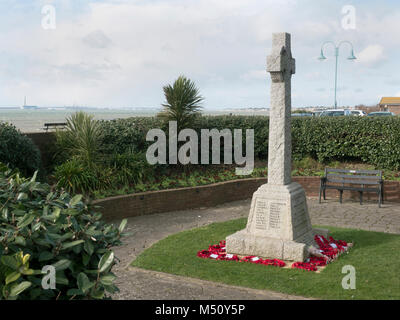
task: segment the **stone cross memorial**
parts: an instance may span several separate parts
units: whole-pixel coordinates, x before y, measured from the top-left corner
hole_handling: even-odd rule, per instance
[[[272,53],[267,58],[267,70],[271,75],[272,82],[271,89],[271,99],[269,131],[268,170],[268,183],[261,186],[253,195],[250,211],[246,228],[227,237],[226,242],[227,253],[242,255],[252,255],[267,258],[273,258],[292,261],[304,261],[308,256],[309,246],[316,246],[314,242],[314,230],[312,229],[304,190],[300,184],[291,181],[291,78],[295,71],[295,59],[291,58],[290,33],[274,33],[272,41]]]

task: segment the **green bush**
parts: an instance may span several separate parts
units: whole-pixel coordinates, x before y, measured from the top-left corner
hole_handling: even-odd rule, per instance
[[[293,159],[298,160],[308,156],[323,163],[337,160],[342,161],[360,161],[365,163],[372,164],[378,168],[396,170],[400,170],[400,117],[375,118],[369,117],[329,117],[305,118],[292,118],[292,153]],[[114,152],[122,153],[132,146],[136,152],[145,152],[152,143],[145,140],[147,132],[153,128],[164,128],[158,119],[137,117],[121,120],[103,121],[101,125],[104,134],[102,144],[105,152],[110,154]],[[269,118],[264,116],[202,116],[196,118],[192,127],[197,131],[200,138],[200,129],[242,129],[243,141],[245,141],[245,129],[254,129],[255,147],[255,157],[261,159],[267,159],[268,151]],[[221,144],[221,153],[223,152],[222,143]]]
[[[100,125],[102,134],[101,141],[101,153],[109,155],[116,154],[123,154],[133,149],[133,151],[138,153],[145,152],[152,142],[146,142],[146,135],[149,130],[153,128],[163,128],[163,120],[152,117],[132,117],[134,118],[109,120],[101,120]]]
[[[37,170],[43,169],[42,168],[41,158],[39,149],[34,144],[31,139],[24,135],[11,124],[0,122],[0,162],[7,164],[10,168],[17,169],[25,175],[32,175]]]
[[[201,113],[201,102],[205,99],[200,95],[199,91],[194,82],[184,76],[179,76],[177,80],[171,85],[164,86],[163,89],[166,101],[163,105],[164,108],[157,116],[167,123],[170,121],[176,121],[178,130],[179,131],[186,128],[191,127],[194,121]]]
[[[116,276],[110,271],[116,262],[116,258],[110,248],[119,244],[126,221],[125,219],[118,228],[111,224],[104,223],[101,219],[101,214],[94,212],[92,206],[84,202],[81,195],[72,196],[65,192],[51,191],[49,185],[35,182],[36,174],[30,179],[26,179],[3,168],[0,173],[0,299],[102,299],[119,290],[113,283]],[[55,269],[56,275],[56,289],[42,289],[43,267],[52,265]]]
[[[131,150],[121,154],[117,153],[111,154],[108,165],[112,171],[112,181],[111,183],[115,186],[129,185],[136,184],[142,180],[142,178],[146,176],[147,178],[152,175],[151,167],[148,163],[143,153],[136,153]]]
[[[56,140],[57,156],[62,159],[69,160],[71,156],[80,160],[86,167],[91,168],[99,161],[101,137],[101,132],[99,123],[100,122],[92,118],[94,117],[81,111],[73,114],[66,120],[67,124],[65,129],[56,131]]]
[[[336,160],[343,161],[355,160],[374,165],[376,168],[398,170],[400,169],[400,117],[379,118],[361,117],[342,117],[334,118],[322,117],[318,118],[293,119],[292,124],[293,158],[300,159],[306,156],[310,156],[320,162],[325,163]]]
[[[100,182],[94,168],[89,168],[84,165],[81,161],[76,158],[73,158],[60,165],[55,168],[54,175],[57,181],[57,187],[65,189],[67,192],[74,193],[78,192],[86,194],[101,187]]]
[[[160,118],[152,117],[134,117],[126,119],[119,119],[108,121],[101,121],[102,141],[102,153],[107,154],[120,153],[124,153],[132,148],[136,153],[146,153],[147,149],[153,142],[146,142],[146,133],[151,129],[158,128],[163,129],[168,136],[168,128]],[[268,150],[268,117],[258,116],[200,116],[195,118],[192,127],[198,134],[200,139],[200,129],[222,129],[226,128],[231,129],[243,129],[243,141],[245,141],[245,129],[255,129],[255,156],[261,158],[266,158]]]

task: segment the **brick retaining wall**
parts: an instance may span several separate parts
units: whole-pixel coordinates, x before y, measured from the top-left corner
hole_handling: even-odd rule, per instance
[[[202,186],[148,192],[112,197],[94,201],[93,203],[101,207],[100,212],[102,212],[105,219],[111,220],[163,212],[216,206],[216,205],[238,200],[250,199],[259,186],[267,182],[267,178],[251,178],[224,182]],[[306,191],[306,195],[310,197],[317,197],[319,193],[320,177],[293,177],[293,181],[300,183]],[[385,194],[384,199],[390,201],[396,201],[400,202],[400,182],[394,181],[389,181],[384,183],[385,189]],[[343,192],[343,198],[358,201],[358,192]],[[328,199],[338,197],[339,192],[336,190],[327,190],[326,195]],[[377,200],[376,194],[370,193],[364,193],[364,200]]]

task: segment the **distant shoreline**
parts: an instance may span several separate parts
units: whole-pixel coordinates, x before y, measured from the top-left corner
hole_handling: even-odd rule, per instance
[[[95,118],[99,120],[109,120],[121,118],[140,117],[148,117],[155,116],[161,109],[151,108],[146,109],[138,108],[133,109],[124,108],[126,109],[85,108],[72,107],[62,108],[45,108],[41,107],[36,109],[27,109],[4,107],[0,107],[0,122],[7,122],[12,124],[23,133],[33,133],[44,132],[44,123],[51,122],[65,122],[65,120],[68,116],[77,111],[83,111],[94,115]],[[269,115],[267,109],[255,109],[231,109],[211,110],[203,109],[203,115]]]

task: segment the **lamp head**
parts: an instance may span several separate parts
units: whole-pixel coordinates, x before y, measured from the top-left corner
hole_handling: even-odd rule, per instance
[[[353,60],[358,59],[354,56],[354,52],[352,48],[351,53],[351,55],[346,59],[351,60]]]
[[[321,47],[321,50],[320,57],[317,59],[321,61],[326,60],[326,58],[323,54],[323,51]]]

